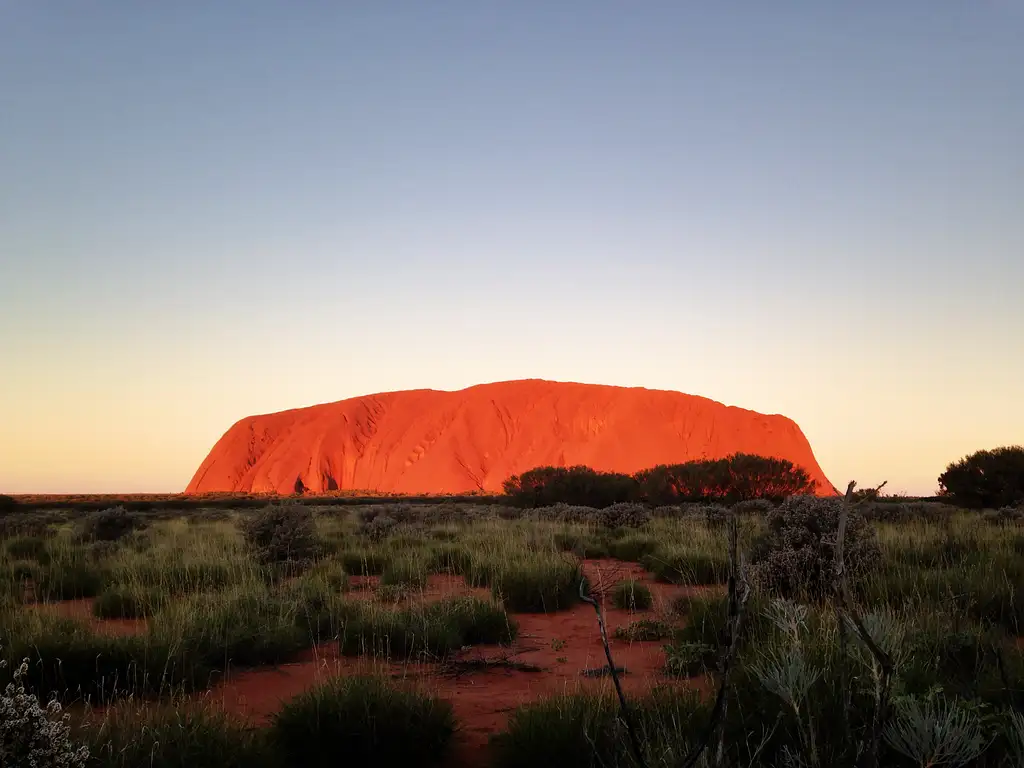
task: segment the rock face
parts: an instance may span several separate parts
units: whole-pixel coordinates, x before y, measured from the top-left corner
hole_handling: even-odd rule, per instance
[[[822,494],[836,493],[815,460],[807,439],[793,421],[780,415],[765,415],[679,392],[533,380],[524,380],[480,385],[453,392],[424,390],[384,393],[239,420],[220,438],[193,477],[185,493],[226,492],[317,492],[346,489],[402,493],[455,493],[471,491],[499,491],[506,478],[540,465],[586,465],[602,471],[632,472],[655,465],[704,458],[719,458],[737,452],[784,458],[806,469]]]

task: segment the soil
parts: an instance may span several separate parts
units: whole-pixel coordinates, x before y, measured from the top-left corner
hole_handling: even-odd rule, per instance
[[[254,724],[266,724],[287,700],[331,676],[376,672],[420,687],[451,702],[458,725],[450,766],[462,768],[488,765],[488,739],[505,728],[510,713],[519,706],[551,695],[581,690],[610,692],[613,686],[609,675],[588,675],[608,666],[600,635],[596,613],[591,605],[583,604],[552,614],[516,614],[520,633],[510,646],[479,646],[466,649],[442,664],[405,664],[339,656],[336,643],[313,648],[303,660],[274,668],[234,672],[207,697]],[[616,667],[627,670],[620,677],[626,696],[639,694],[659,685],[673,684],[707,690],[708,680],[701,678],[674,682],[663,674],[665,658],[662,642],[627,642],[613,639],[614,630],[635,620],[667,613],[671,601],[687,589],[655,582],[637,564],[600,560],[585,561],[584,568],[592,584],[609,587],[628,577],[647,583],[656,598],[652,609],[634,613],[606,605],[602,606]],[[432,577],[424,593],[427,600],[455,593],[474,593],[458,578]],[[372,588],[376,579],[369,577],[355,582]]]
[[[148,624],[146,619],[99,619],[92,614],[94,598],[79,599],[48,603],[36,603],[30,604],[35,610],[60,616],[87,622],[92,629],[100,633],[111,635],[126,635],[141,634],[147,632]]]
[[[458,725],[449,768],[472,768],[489,765],[489,737],[505,729],[510,714],[520,705],[553,695],[578,691],[613,692],[595,609],[589,604],[579,604],[570,609],[550,614],[515,614],[520,629],[516,640],[508,646],[477,646],[467,648],[441,663],[392,663],[361,657],[340,657],[336,643],[323,644],[307,651],[298,661],[270,668],[230,671],[221,683],[198,697],[256,725],[266,725],[286,701],[333,675],[381,674],[426,690],[451,702]],[[673,599],[687,592],[713,591],[720,587],[690,588],[658,583],[637,564],[610,560],[587,560],[582,566],[602,607],[612,654],[626,696],[636,696],[657,686],[672,685],[708,690],[711,682],[701,677],[678,681],[664,676],[665,655],[662,641],[624,641],[613,638],[615,629],[639,619],[668,616]],[[34,605],[34,609],[86,621],[98,631],[113,634],[145,633],[147,621],[98,619],[92,615],[92,598]],[[632,612],[612,607],[602,594],[623,579],[634,579],[649,586],[655,602],[650,610]],[[409,591],[408,600],[431,601],[454,595],[490,596],[488,590],[469,588],[459,576],[431,575],[425,589]],[[374,599],[379,577],[353,577],[351,598]]]

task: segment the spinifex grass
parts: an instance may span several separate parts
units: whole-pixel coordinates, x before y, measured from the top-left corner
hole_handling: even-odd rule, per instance
[[[193,702],[172,700],[162,704],[149,705],[132,702],[116,705],[107,709],[98,722],[89,722],[79,729],[77,735],[85,741],[90,751],[90,764],[103,768],[183,768],[274,768],[282,765],[271,749],[265,734],[232,719],[222,711]]]
[[[628,580],[616,584],[611,593],[611,602],[617,608],[633,611],[650,609],[653,604],[653,596],[649,587],[641,582],[634,580]]]
[[[438,762],[445,755],[456,725],[450,703],[411,689],[397,687],[393,682],[371,677],[351,677],[333,679],[287,702],[273,722],[270,738],[286,765],[310,768],[333,768],[341,764],[377,766],[381,768],[401,768]]]
[[[253,666],[287,661],[311,644],[311,638],[297,620],[299,607],[294,601],[285,600],[254,584],[226,592],[192,596],[170,603],[151,620],[150,631],[154,642],[175,650],[185,663],[202,665],[215,669],[222,669],[229,665]]]
[[[472,597],[455,597],[433,603],[397,608],[391,608],[370,604],[362,605],[344,624],[340,638],[341,653],[348,655],[368,655],[380,658],[441,658],[466,645],[508,642],[516,636],[517,626],[498,604]]]
[[[580,585],[583,576],[579,564],[573,560],[557,556],[538,556],[501,565],[491,577],[491,587],[494,597],[504,602],[509,610],[522,612],[551,612],[567,608],[578,602]]]
[[[98,595],[92,605],[92,612],[96,617],[106,619],[136,619],[149,617],[156,613],[166,601],[166,595],[158,589],[135,586],[111,585]]]
[[[421,589],[426,586],[428,574],[428,565],[422,557],[412,556],[406,556],[398,558],[393,558],[383,570],[380,581],[381,585],[398,585],[410,588]]]

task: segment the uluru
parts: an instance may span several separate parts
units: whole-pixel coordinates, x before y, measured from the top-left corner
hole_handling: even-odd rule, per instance
[[[681,392],[540,380],[520,380],[479,385],[456,391],[416,390],[383,393],[241,419],[218,440],[187,486],[186,494],[214,492],[280,493],[356,490],[389,493],[430,494],[500,491],[504,479],[538,466],[586,465],[601,471],[633,472],[655,465],[704,458],[720,458],[737,452],[784,458],[805,469],[823,495],[836,492],[816,461],[808,441],[795,421],[780,415],[767,415]]]

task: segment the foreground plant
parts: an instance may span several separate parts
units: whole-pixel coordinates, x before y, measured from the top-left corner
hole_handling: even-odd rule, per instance
[[[341,764],[372,765],[383,768],[437,763],[445,754],[456,726],[451,705],[440,699],[395,686],[387,681],[371,677],[334,678],[288,702],[276,717],[272,727],[271,738],[287,765],[302,766],[308,768],[333,767]]]
[[[22,680],[29,669],[27,660],[13,671],[13,680],[9,682],[0,698],[0,766],[7,768],[84,768],[89,757],[89,749],[72,743],[68,715],[63,714],[59,703],[54,699],[45,707],[41,706],[36,696],[26,691]],[[0,659],[0,669],[7,668],[7,663]]]
[[[979,718],[976,714],[959,706],[954,702],[932,699],[923,700],[911,699],[900,702],[896,709],[896,717],[885,727],[884,738],[892,748],[911,759],[919,768],[928,768],[939,765],[957,768],[971,764],[985,749],[987,744]]]

